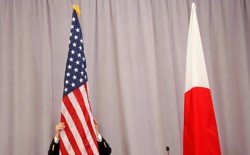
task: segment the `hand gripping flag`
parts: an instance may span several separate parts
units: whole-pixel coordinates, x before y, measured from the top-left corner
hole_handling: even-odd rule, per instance
[[[188,39],[187,49],[186,70],[185,93],[184,117],[184,121],[183,154],[186,155],[219,155],[221,154],[218,134],[216,122],[210,90],[209,85],[206,68],[201,39],[198,24],[196,13],[196,7],[193,2],[192,7],[190,21]]]
[[[86,59],[85,59],[83,42],[82,33],[80,25],[77,14],[79,14],[81,10],[74,6],[71,29],[69,47],[68,56],[66,64],[63,95],[61,111],[61,122],[65,122],[66,128],[60,132],[60,154],[65,155],[97,155],[99,154],[93,118],[89,101],[88,94],[88,80],[86,66]]]

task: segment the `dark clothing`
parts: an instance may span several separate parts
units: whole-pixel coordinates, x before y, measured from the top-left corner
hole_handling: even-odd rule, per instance
[[[98,142],[99,151],[100,155],[110,155],[112,150],[111,149],[109,145],[103,137],[102,136],[102,141],[100,142]]]
[[[100,155],[110,155],[112,150],[111,149],[109,145],[103,137],[102,136],[102,141],[100,142],[98,142],[99,151]],[[48,150],[48,155],[59,155],[59,151],[60,143],[56,144],[54,141],[54,139],[53,139],[50,145],[49,152]]]

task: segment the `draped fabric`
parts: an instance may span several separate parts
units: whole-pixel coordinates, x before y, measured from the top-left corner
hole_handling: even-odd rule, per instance
[[[186,65],[185,79],[184,110],[183,148],[183,155],[221,155],[220,145],[218,132],[216,120],[214,112],[213,103],[208,80],[207,74],[206,63],[204,57],[203,47],[202,45],[199,27],[199,23],[197,19],[196,8],[195,3],[192,3],[192,7],[190,17],[187,46]]]
[[[46,154],[50,143],[55,133],[55,125],[59,123],[65,64],[68,48],[69,30],[71,22],[72,2],[77,3],[81,9],[80,20],[84,37],[85,56],[88,62],[89,97],[93,113],[99,124],[99,129],[112,148],[112,154],[119,155],[166,155],[166,146],[169,146],[171,154],[182,155],[183,119],[183,106],[185,87],[185,68],[187,41],[191,4],[190,0],[92,0],[71,1],[53,0],[24,0],[20,1],[12,0],[0,0],[0,125],[0,154],[16,155],[21,154],[39,155]],[[250,136],[249,132],[250,124],[249,102],[250,98],[250,0],[234,0],[200,1],[196,0],[197,14],[210,86],[217,123],[222,154],[228,155],[243,154],[250,154]]]

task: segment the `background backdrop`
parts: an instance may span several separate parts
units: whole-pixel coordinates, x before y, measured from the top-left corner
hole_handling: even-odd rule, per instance
[[[192,0],[83,0],[79,1],[59,0],[0,0],[0,142],[0,155],[39,155],[46,154],[50,143],[55,133],[55,126],[59,121],[64,75],[68,45],[72,12],[71,4],[74,2],[80,5],[81,11],[80,21],[84,33],[85,53],[87,60],[90,100],[94,115],[99,122],[101,134],[107,139],[111,146],[114,155],[162,155],[166,154],[165,146],[170,146],[170,155],[182,155],[183,117],[183,105],[186,52],[188,29],[191,5]],[[250,115],[249,111],[250,105],[250,0],[218,0],[214,1],[206,0],[200,1],[196,0],[197,12],[204,52],[218,127],[222,154],[227,155],[250,155]]]

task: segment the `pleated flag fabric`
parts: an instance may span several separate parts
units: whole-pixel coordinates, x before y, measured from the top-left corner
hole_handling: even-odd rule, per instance
[[[185,155],[220,155],[221,153],[218,133],[213,105],[209,84],[205,62],[202,45],[196,12],[196,7],[194,3],[192,3],[192,7],[189,27],[187,48],[186,69],[185,90],[184,113],[183,153]]]
[[[84,50],[82,34],[80,23],[76,11],[79,11],[76,7],[73,11],[70,37],[69,46],[68,56],[66,66],[65,74],[63,95],[61,111],[61,122],[66,122],[66,128],[60,132],[60,155],[99,155],[97,140],[94,125],[92,113],[89,101],[88,90],[88,80],[86,66],[86,59],[84,54]]]

